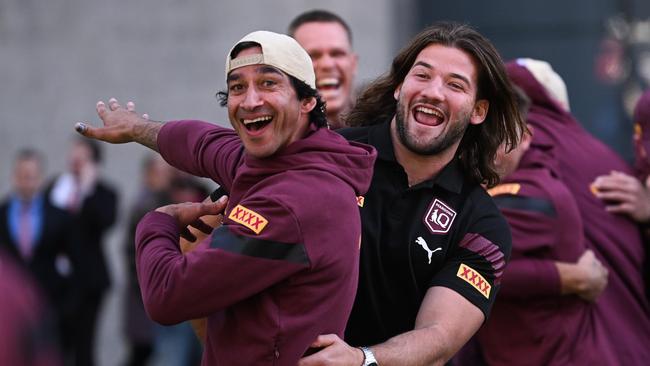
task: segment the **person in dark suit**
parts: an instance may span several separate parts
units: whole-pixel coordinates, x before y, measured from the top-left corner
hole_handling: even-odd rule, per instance
[[[51,187],[49,198],[55,206],[65,209],[73,215],[80,244],[79,253],[81,257],[78,270],[79,286],[77,290],[78,306],[70,331],[72,340],[67,351],[74,356],[75,364],[89,366],[94,365],[93,349],[98,315],[103,298],[110,285],[110,279],[103,248],[103,239],[107,230],[115,223],[117,207],[117,194],[111,186],[99,178],[98,169],[102,157],[99,144],[89,139],[76,139],[73,143],[69,156],[69,171],[56,178]]]
[[[0,205],[0,247],[31,273],[52,306],[53,313],[61,331],[61,325],[72,309],[70,292],[74,286],[73,279],[74,264],[77,260],[76,245],[72,217],[66,212],[51,205],[45,197],[42,188],[44,162],[40,153],[31,149],[25,149],[18,152],[15,160],[13,172],[13,190]]]

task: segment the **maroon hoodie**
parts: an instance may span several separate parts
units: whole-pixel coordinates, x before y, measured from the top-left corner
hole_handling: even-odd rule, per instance
[[[561,180],[558,173],[552,147],[532,143],[515,171],[489,192],[511,226],[513,241],[511,261],[504,272],[501,289],[490,317],[477,334],[485,361],[492,366],[521,364],[523,359],[529,365],[579,365],[616,364],[616,359],[607,359],[611,354],[602,350],[609,347],[608,338],[594,333],[594,313],[596,304],[584,301],[576,295],[563,295],[555,261],[576,262],[586,249],[581,216],[573,196]]]
[[[512,81],[522,88],[531,99],[532,104],[528,114],[528,122],[534,129],[533,142],[554,146],[556,153],[559,173],[576,202],[582,218],[586,248],[591,248],[609,271],[609,284],[597,300],[594,314],[594,338],[608,337],[609,347],[600,351],[603,355],[603,364],[611,364],[605,360],[617,360],[614,364],[629,365],[647,365],[650,357],[650,309],[644,294],[642,275],[642,264],[645,254],[638,227],[626,217],[609,213],[605,210],[605,204],[591,192],[590,185],[597,176],[609,174],[613,169],[632,175],[632,169],[608,147],[588,133],[569,112],[562,109],[546,92],[543,87],[526,68],[513,62],[506,66]]]
[[[150,212],[139,224],[136,236],[136,263],[146,310],[154,320],[164,324],[171,324],[195,318],[209,317],[202,365],[295,365],[319,334],[330,333],[342,335],[356,292],[361,227],[356,198],[369,188],[376,152],[369,146],[350,143],[337,134],[326,129],[312,129],[306,137],[291,144],[269,158],[258,159],[244,153],[235,131],[196,121],[166,123],[158,137],[158,146],[162,156],[172,165],[194,175],[209,177],[222,185],[230,194],[224,224],[208,237],[209,245],[183,256],[177,246],[179,234],[175,220],[163,213]]]

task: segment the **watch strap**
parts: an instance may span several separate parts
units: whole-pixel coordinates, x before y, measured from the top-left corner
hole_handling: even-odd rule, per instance
[[[359,349],[363,352],[364,356],[364,360],[361,366],[378,366],[378,364],[372,351],[369,347],[359,347]]]

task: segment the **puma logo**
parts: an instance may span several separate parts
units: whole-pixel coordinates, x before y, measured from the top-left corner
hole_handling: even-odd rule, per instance
[[[428,264],[431,264],[432,254],[437,251],[442,249],[441,247],[435,248],[437,249],[432,250],[429,248],[427,242],[421,237],[419,237],[415,240],[416,244],[417,244],[421,246],[426,252],[427,250],[428,258]]]

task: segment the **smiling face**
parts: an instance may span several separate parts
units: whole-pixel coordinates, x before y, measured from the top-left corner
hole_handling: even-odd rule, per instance
[[[336,22],[309,22],[301,25],[294,31],[294,37],[310,55],[316,75],[316,85],[327,106],[328,119],[333,123],[333,127],[342,127],[336,124],[339,119],[339,115],[345,111],[352,103],[352,87],[357,66],[357,55],[353,53],[349,38],[344,27]]]
[[[299,100],[288,76],[281,71],[271,66],[260,64],[255,64],[234,69],[227,77],[228,98],[227,103],[229,118],[232,125],[241,139],[247,153],[258,158],[268,157],[297,140],[303,137],[307,130],[309,122],[308,114],[315,106],[316,102],[313,97]],[[252,47],[241,51],[236,57],[241,57],[262,53],[261,47]]]
[[[487,100],[476,100],[478,72],[473,59],[461,49],[432,43],[420,52],[401,85],[394,91],[394,96],[398,103],[394,126],[398,139],[397,143],[414,153],[424,155],[433,155],[445,152],[454,154],[468,125],[482,123],[486,117],[489,105]]]

